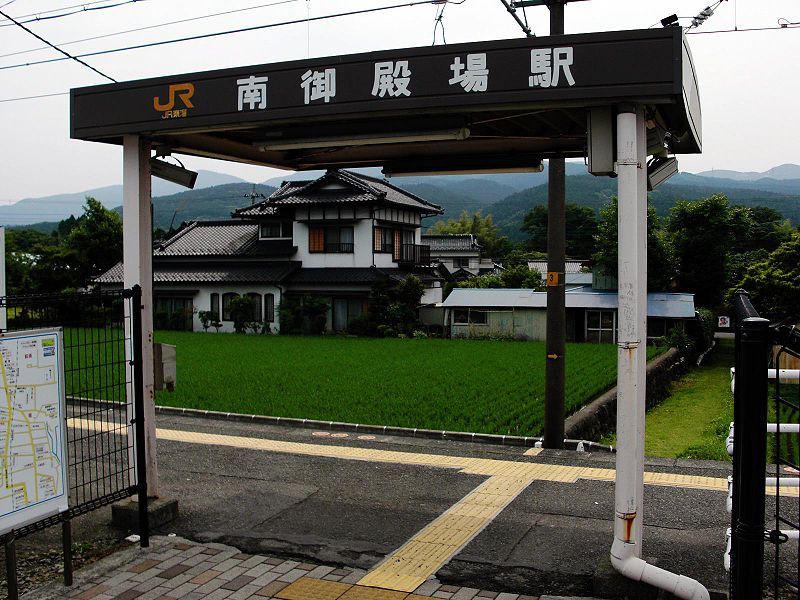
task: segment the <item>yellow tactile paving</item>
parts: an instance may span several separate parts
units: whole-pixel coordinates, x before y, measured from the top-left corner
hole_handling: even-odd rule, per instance
[[[532,479],[522,479],[499,476],[492,476],[417,534],[399,549],[385,558],[381,563],[359,581],[359,585],[371,586],[412,592],[435,573],[477,535],[515,498],[531,483]]]
[[[339,598],[342,600],[403,600],[408,597],[408,592],[402,592],[383,589],[377,589],[368,587],[354,586]],[[312,600],[310,596],[308,600]]]
[[[353,587],[351,584],[315,579],[304,577],[296,581],[277,593],[275,597],[285,600],[336,600]]]

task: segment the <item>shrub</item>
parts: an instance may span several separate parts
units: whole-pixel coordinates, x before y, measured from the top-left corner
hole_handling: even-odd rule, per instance
[[[213,324],[219,322],[219,315],[216,311],[201,311],[197,314],[203,328],[204,332],[207,332],[210,326],[218,327]]]

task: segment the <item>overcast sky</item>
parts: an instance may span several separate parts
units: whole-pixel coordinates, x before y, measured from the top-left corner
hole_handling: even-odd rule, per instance
[[[783,163],[800,163],[798,102],[800,87],[797,63],[800,52],[800,28],[713,34],[717,30],[777,27],[779,18],[800,22],[800,3],[796,0],[726,0],[690,40],[699,80],[703,114],[703,155],[680,157],[681,170],[695,172],[714,168],[762,171]],[[90,64],[120,81],[210,69],[432,44],[436,6],[422,5],[214,38],[84,59]],[[67,95],[0,103],[0,202],[77,191],[121,182],[121,149],[115,146],[69,139],[69,100]],[[56,44],[225,11],[260,6],[256,9],[62,46],[74,54],[255,25],[401,3],[397,0],[155,0],[139,0],[133,4],[27,24],[33,31]],[[704,8],[707,0],[588,0],[567,5],[565,30],[569,33],[648,28],[670,13],[691,17]],[[521,37],[521,31],[499,0],[468,0],[447,6],[442,19],[447,43]],[[72,87],[106,83],[102,77],[71,60],[44,65],[0,70],[0,100],[68,91]],[[285,172],[272,169],[189,157],[184,161],[188,168],[225,172],[259,182]],[[78,0],[0,0],[0,9],[14,18],[78,4]],[[0,55],[39,48],[43,44],[24,31],[0,20]],[[59,56],[49,49],[0,57],[0,67]],[[533,31],[539,36],[548,34],[547,8],[527,9]],[[443,43],[440,30],[435,43]]]

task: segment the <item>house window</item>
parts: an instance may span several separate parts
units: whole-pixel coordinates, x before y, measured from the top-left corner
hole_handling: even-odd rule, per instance
[[[374,231],[374,251],[380,253],[394,253],[394,230],[386,227],[376,227]]]
[[[594,343],[614,343],[615,339],[615,325],[616,315],[615,311],[607,310],[586,310],[586,341]]]
[[[311,227],[309,237],[309,252],[346,253],[353,253],[354,249],[354,231],[352,226],[333,226],[331,227]]]
[[[453,313],[453,321],[455,325],[486,325],[488,321],[488,311],[473,309],[455,309]]]
[[[325,252],[325,229],[321,227],[311,227],[309,233],[309,252]]]
[[[222,295],[222,320],[231,321],[231,310],[230,304],[233,299],[239,296],[237,293],[233,293],[229,292]]]
[[[453,264],[454,268],[469,268],[469,258],[457,257],[453,259]]]
[[[156,329],[160,329],[184,331],[192,331],[193,314],[192,299],[187,297],[156,296],[155,300],[154,323]]]
[[[396,262],[401,260],[402,244],[402,234],[401,230],[393,230],[394,235],[393,238],[393,260]]]
[[[363,306],[362,300],[358,299],[338,298],[333,298],[333,327],[334,331],[346,331],[352,321],[361,315]]]
[[[251,309],[249,317],[249,320],[256,321],[262,321],[262,299],[259,293],[252,292],[246,294],[246,296],[250,302]]]
[[[265,316],[264,321],[270,323],[274,322],[275,318],[274,303],[274,294],[269,293],[264,295],[265,307]]]
[[[282,221],[280,222],[263,222],[260,226],[260,239],[273,239],[277,238],[292,239],[292,221]]]
[[[220,297],[218,293],[210,293],[210,311],[216,314],[218,319],[220,314]]]

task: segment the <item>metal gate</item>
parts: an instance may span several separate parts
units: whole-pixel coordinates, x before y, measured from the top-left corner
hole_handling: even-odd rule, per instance
[[[14,540],[59,523],[63,525],[65,560],[65,584],[71,585],[71,518],[138,494],[141,544],[145,548],[149,542],[145,468],[142,371],[141,288],[135,286],[131,289],[96,292],[14,296],[0,298],[0,310],[6,310],[8,332],[54,327],[63,328],[65,384],[67,400],[67,421],[65,425],[68,464],[69,506],[67,511],[40,520],[9,532],[3,538],[8,566],[15,559]],[[9,597],[17,595],[14,571],[9,569]]]

